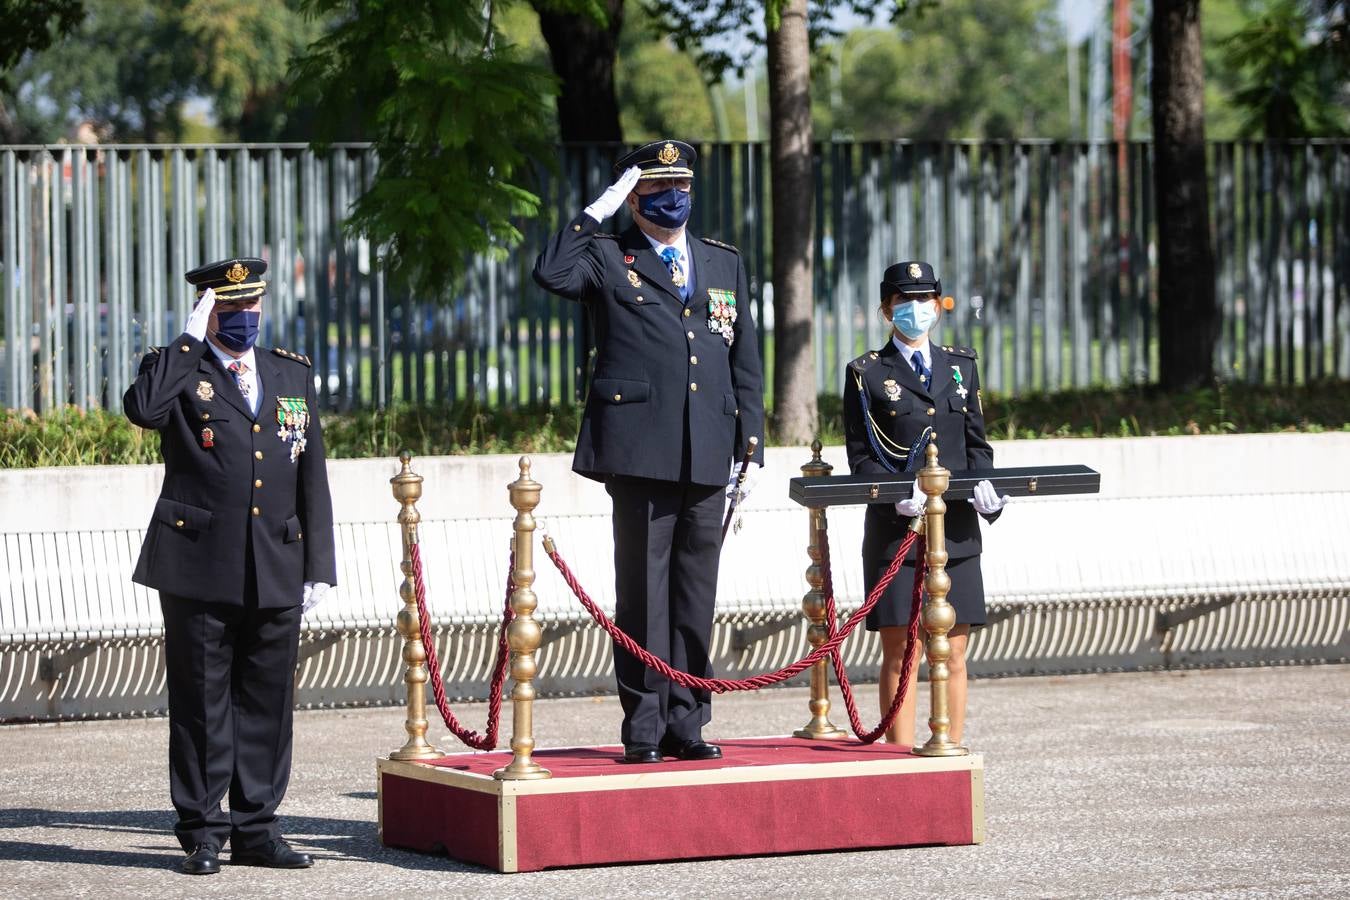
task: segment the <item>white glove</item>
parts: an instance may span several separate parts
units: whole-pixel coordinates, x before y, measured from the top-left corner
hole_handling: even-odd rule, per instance
[[[322,601],[332,589],[331,585],[320,582],[307,582],[303,585],[302,606],[302,615],[307,613]]]
[[[598,222],[602,222],[612,216],[622,207],[627,197],[639,180],[642,170],[636,166],[632,166],[623,173],[616,182],[609,187],[591,204],[583,211]]]
[[[1009,495],[999,496],[989,480],[982,480],[974,487],[973,496],[970,501],[977,512],[983,515],[989,515],[997,512],[1012,500]]]
[[[927,496],[921,489],[917,476],[914,481],[912,495],[910,499],[895,502],[895,509],[898,515],[904,518],[912,518],[922,513],[925,507]]]
[[[214,290],[207,288],[189,316],[185,328],[185,333],[199,341],[204,340],[208,323],[216,298]]]
[[[740,501],[745,502],[757,480],[761,464],[751,461],[746,468],[746,479],[739,487],[740,493]],[[740,465],[733,465],[730,472],[727,487],[726,497],[730,500],[734,499],[737,491]]]

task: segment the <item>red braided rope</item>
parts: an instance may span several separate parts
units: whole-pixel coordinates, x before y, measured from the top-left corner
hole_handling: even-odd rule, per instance
[[[902,543],[900,554],[902,559],[917,537],[916,563],[908,631],[908,639],[904,655],[901,679],[891,705],[876,728],[869,731],[864,730],[841,654],[833,653],[831,660],[841,691],[852,729],[860,742],[867,744],[875,742],[891,726],[899,711],[910,687],[911,668],[918,644],[919,616],[926,570],[926,541],[915,532],[910,532]],[[824,590],[827,598],[826,621],[829,636],[834,636],[836,625],[836,613],[827,534],[822,534],[822,566],[824,573]]]
[[[838,632],[807,656],[779,670],[738,680],[706,678],[677,670],[642,647],[608,618],[583,589],[550,540],[545,540],[545,551],[584,608],[617,644],[635,656],[647,666],[684,687],[701,689],[716,693],[759,689],[787,680],[834,653],[837,648],[865,618],[896,575],[913,540],[912,534],[902,544],[891,564],[866,600]]]
[[[410,549],[421,639],[425,652],[435,703],[447,728],[461,741],[469,747],[480,750],[493,750],[497,744],[503,687],[509,656],[507,628],[515,616],[510,600],[515,587],[510,574],[514,571],[514,550],[510,556],[507,577],[505,606],[498,640],[497,653],[489,689],[489,707],[485,735],[462,726],[449,707],[445,694],[442,676],[434,644],[423,576],[419,544],[414,543]]]

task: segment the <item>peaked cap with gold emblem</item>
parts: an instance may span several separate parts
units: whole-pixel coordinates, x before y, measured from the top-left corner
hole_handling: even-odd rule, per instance
[[[698,154],[690,144],[675,140],[659,140],[639,147],[619,158],[614,165],[613,172],[615,179],[632,166],[638,166],[642,171],[640,181],[665,178],[694,178],[693,165]]]
[[[261,296],[266,290],[266,281],[261,279],[267,268],[267,262],[261,258],[241,257],[209,263],[187,272],[185,276],[186,280],[195,286],[199,297],[209,288],[214,290],[218,300],[245,300]]]
[[[880,298],[883,302],[890,296],[897,293],[908,294],[916,294],[941,293],[941,284],[930,264],[920,261],[906,261],[891,265],[885,270],[880,286]]]

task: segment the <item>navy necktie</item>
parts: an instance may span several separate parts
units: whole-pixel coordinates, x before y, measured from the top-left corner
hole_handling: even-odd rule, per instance
[[[925,364],[921,351],[915,351],[911,358],[913,367],[921,382],[925,387],[929,387],[930,371]]]

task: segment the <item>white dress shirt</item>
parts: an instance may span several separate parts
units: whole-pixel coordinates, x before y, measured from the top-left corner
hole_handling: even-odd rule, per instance
[[[251,414],[256,417],[260,406],[262,389],[256,366],[256,359],[254,348],[250,347],[237,361],[246,366],[247,370],[240,379],[249,388],[248,401]],[[221,365],[226,371],[227,378],[233,383],[235,375],[229,371],[230,364],[236,361],[236,357],[232,356],[208,340],[208,344]]]
[[[933,367],[933,360],[930,342],[926,334],[921,345],[917,347],[912,347],[902,341],[899,336],[892,334],[892,341],[897,346],[909,367],[913,370],[913,355],[917,352],[922,352],[925,365],[931,372]]]

